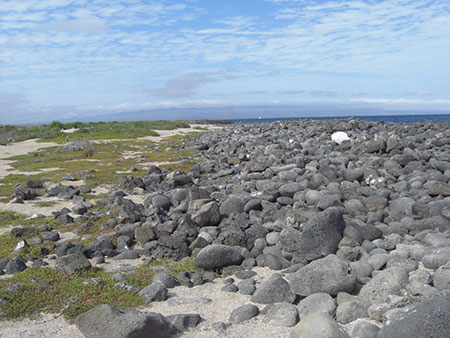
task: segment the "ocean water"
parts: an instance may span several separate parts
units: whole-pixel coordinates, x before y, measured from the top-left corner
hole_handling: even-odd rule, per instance
[[[236,123],[250,123],[267,122],[271,122],[293,120],[303,119],[320,120],[340,119],[357,118],[363,120],[369,120],[378,122],[382,121],[385,122],[404,123],[423,122],[427,121],[446,122],[450,122],[450,114],[410,114],[408,115],[378,115],[368,116],[364,115],[346,116],[313,117],[300,117],[270,118],[246,119],[230,119],[231,122]]]

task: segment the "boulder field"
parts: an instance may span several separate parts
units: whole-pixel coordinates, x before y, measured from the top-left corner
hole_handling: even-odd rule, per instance
[[[112,218],[101,226],[107,232],[85,247],[69,241],[61,243],[57,232],[47,229],[40,233],[41,240],[54,241],[58,269],[71,273],[80,267],[89,267],[93,262],[101,267],[105,257],[120,260],[138,259],[143,256],[179,260],[192,256],[200,269],[182,273],[175,278],[163,270],[145,289],[137,290],[148,303],[174,300],[170,290],[176,285],[191,287],[232,276],[224,285],[222,292],[238,292],[248,296],[248,302],[234,309],[226,322],[213,323],[208,329],[226,336],[229,328],[250,320],[263,320],[273,326],[290,327],[290,337],[381,337],[450,337],[450,127],[448,123],[431,122],[407,124],[375,122],[356,119],[321,121],[304,120],[264,123],[226,125],[221,129],[201,135],[180,146],[197,152],[201,159],[189,172],[169,171],[152,166],[144,177],[124,176],[106,197],[97,201]],[[196,313],[167,316],[133,309],[121,310],[103,305],[79,316],[75,322],[86,337],[165,337],[180,335],[195,328],[203,319]],[[92,206],[79,197],[76,189],[61,186],[49,192],[74,201],[73,212],[89,226],[89,220],[97,215],[89,211]],[[26,268],[25,259],[1,260],[0,273],[15,273]],[[38,181],[16,188],[14,198],[24,200],[34,197],[33,186],[40,186]],[[254,267],[265,267],[273,270],[271,277],[259,283]],[[54,216],[71,223],[70,209],[56,212]],[[141,205],[130,200],[131,195],[142,195],[145,199]]]

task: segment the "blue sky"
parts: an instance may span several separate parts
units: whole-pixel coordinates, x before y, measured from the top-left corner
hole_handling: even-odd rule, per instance
[[[450,4],[449,0],[331,1],[284,0],[171,1],[101,0],[0,0],[0,123],[42,122],[56,120],[87,120],[103,116],[133,117],[138,112],[146,112],[142,118],[240,118],[263,114],[265,117],[308,114],[407,112],[450,112]]]

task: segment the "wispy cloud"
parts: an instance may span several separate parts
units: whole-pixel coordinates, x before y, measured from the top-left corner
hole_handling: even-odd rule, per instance
[[[216,81],[209,73],[196,72],[186,73],[178,77],[168,80],[163,86],[159,87],[152,87],[143,91],[149,93],[150,95],[162,98],[174,98],[189,97],[193,95],[197,89],[207,83]]]
[[[244,103],[251,99],[256,103],[270,100],[284,100],[292,97],[322,99],[334,98],[344,100],[355,97],[354,92],[365,92],[361,97],[373,98],[446,100],[450,98],[449,88],[450,4],[447,0],[389,0],[367,1],[353,0],[331,1],[293,0],[266,0],[256,9],[237,1],[232,3],[170,0],[151,1],[65,0],[3,0],[0,9],[0,92],[24,92],[31,106],[40,107],[50,103],[55,106],[119,105],[127,102],[138,105],[146,103],[150,94],[155,105],[167,99],[184,100],[188,99],[213,100],[218,97]],[[234,73],[216,71],[229,68],[238,69],[239,77]]]

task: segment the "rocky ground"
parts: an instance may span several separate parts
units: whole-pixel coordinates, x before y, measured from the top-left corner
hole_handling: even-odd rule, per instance
[[[189,141],[183,146],[200,152],[202,160],[188,172],[167,171],[153,165],[144,177],[125,176],[102,198],[96,201],[112,217],[101,226],[106,232],[86,246],[71,242],[70,236],[42,227],[34,241],[49,241],[54,243],[56,258],[46,257],[27,261],[21,257],[0,260],[0,274],[14,275],[30,266],[52,264],[69,275],[79,268],[98,266],[117,272],[115,277],[125,292],[139,292],[150,308],[122,310],[106,305],[99,306],[75,318],[77,334],[93,337],[166,337],[173,336],[200,337],[450,337],[450,129],[448,123],[393,124],[348,119],[323,121],[302,120],[273,123],[227,125]],[[141,263],[153,258],[184,259],[195,255],[195,262],[200,269],[181,273],[174,278],[163,268],[146,288],[135,290],[123,282],[123,277]],[[72,207],[56,211],[53,216],[65,222],[85,219],[85,228],[96,214],[90,211],[92,205],[79,196],[80,191],[88,188],[59,185],[48,190],[46,195],[59,197],[72,202]],[[36,196],[35,189],[42,189],[41,182],[31,181],[15,188],[13,202],[28,201]],[[14,233],[30,231],[23,228]]]

